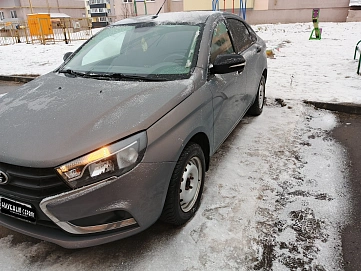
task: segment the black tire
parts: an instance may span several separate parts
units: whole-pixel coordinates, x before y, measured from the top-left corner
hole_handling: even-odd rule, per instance
[[[265,85],[266,81],[264,76],[262,75],[259,85],[257,95],[255,100],[253,104],[250,108],[248,112],[250,115],[257,116],[261,114],[262,113],[265,100]]]
[[[176,165],[171,178],[166,198],[161,217],[160,219],[165,222],[175,225],[181,225],[186,223],[195,214],[199,207],[204,184],[205,174],[205,158],[202,149],[198,144],[191,142],[184,149]]]

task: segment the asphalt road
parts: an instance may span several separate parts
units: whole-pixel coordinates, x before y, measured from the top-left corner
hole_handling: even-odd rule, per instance
[[[14,90],[24,84],[22,83],[20,83],[8,81],[0,81],[0,94],[3,94],[8,92]]]
[[[345,271],[357,271],[361,270],[361,220],[360,222],[361,214],[361,187],[360,183],[361,169],[361,154],[360,145],[361,123],[361,115],[340,113],[337,113],[340,122],[338,127],[332,131],[332,136],[346,148],[348,153],[349,183],[351,193],[352,205],[353,207],[351,213],[350,222],[344,230],[342,234],[342,239],[343,251],[345,266]]]

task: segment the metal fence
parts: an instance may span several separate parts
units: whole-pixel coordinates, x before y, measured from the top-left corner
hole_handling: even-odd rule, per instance
[[[0,45],[8,45],[18,43],[38,43],[43,44],[59,42],[71,43],[72,41],[79,40],[88,40],[92,35],[92,27],[90,19],[86,18],[75,19],[73,18],[61,18],[48,20],[43,18],[38,18],[25,21],[10,22],[0,23]]]

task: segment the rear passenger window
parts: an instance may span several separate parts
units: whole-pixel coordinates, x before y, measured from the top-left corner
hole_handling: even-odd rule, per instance
[[[223,54],[230,54],[235,53],[227,28],[224,22],[220,22],[215,29],[213,35],[211,49],[211,57],[210,62],[213,63],[217,56]]]
[[[227,19],[228,22],[230,30],[234,43],[235,48],[237,52],[238,53],[239,53],[247,49],[253,42],[253,40],[248,29],[242,22],[235,19]]]

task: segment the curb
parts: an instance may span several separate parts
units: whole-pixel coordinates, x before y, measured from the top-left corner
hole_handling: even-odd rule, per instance
[[[37,77],[25,76],[10,76],[0,75],[0,80],[4,81],[8,81],[21,82],[26,83],[31,81],[35,79]]]
[[[328,103],[312,101],[307,101],[307,99],[304,103],[315,106],[315,107],[332,111],[342,112],[344,113],[361,115],[361,104],[345,103]]]

